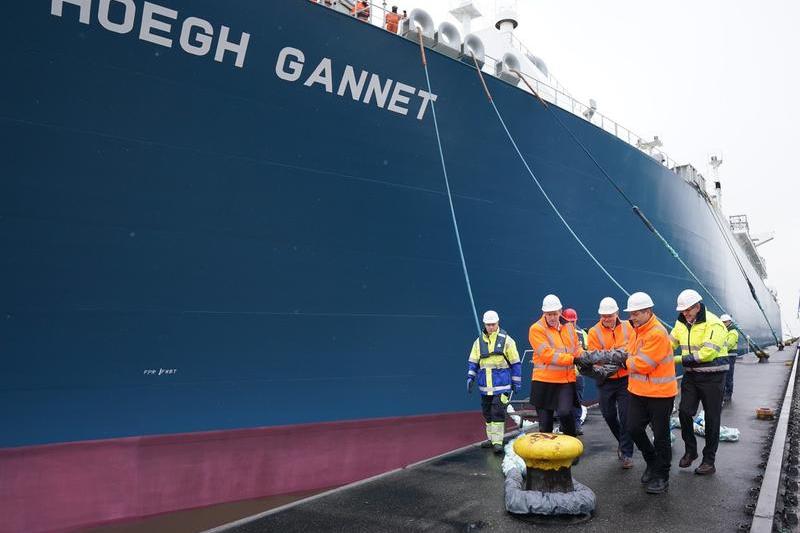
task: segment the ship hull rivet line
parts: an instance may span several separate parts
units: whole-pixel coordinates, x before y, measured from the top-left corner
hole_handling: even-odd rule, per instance
[[[614,188],[630,206],[636,216],[640,219],[650,232],[654,234],[667,249],[670,254],[674,257],[717,305],[722,313],[730,314],[685,262],[674,248],[650,221],[641,210],[613,179],[588,149],[560,119],[551,108],[531,86],[522,74],[517,70],[512,71],[522,80],[551,116],[582,150]],[[776,345],[780,346],[780,341],[766,314],[751,282],[745,273],[745,278],[749,287],[751,295],[754,299],[774,337]],[[749,337],[740,328],[734,320],[733,324],[735,328],[743,333],[750,343],[754,345],[758,351],[764,352],[758,345],[751,341]],[[474,63],[482,80],[482,77],[477,62]]]
[[[446,190],[454,229],[464,276],[475,322],[479,336],[482,331],[481,325],[478,316],[464,254],[456,215],[445,161],[434,101],[432,99],[430,103],[435,130],[442,171],[445,182]],[[418,30],[421,58],[422,64],[424,68],[427,86],[429,94],[433,94],[428,70],[425,52],[422,39],[422,32]]]

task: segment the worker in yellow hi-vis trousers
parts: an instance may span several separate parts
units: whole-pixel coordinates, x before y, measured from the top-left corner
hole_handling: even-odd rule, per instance
[[[505,430],[505,414],[512,390],[517,391],[521,386],[521,365],[515,342],[506,332],[500,329],[498,313],[490,310],[483,315],[484,328],[482,334],[474,341],[468,360],[467,389],[471,394],[476,378],[481,396],[482,411],[486,422],[487,441],[481,445],[485,448],[493,448],[495,453],[503,453],[503,437]]]

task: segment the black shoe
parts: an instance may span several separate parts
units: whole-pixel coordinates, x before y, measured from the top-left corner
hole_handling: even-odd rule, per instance
[[[579,435],[584,435],[584,430],[583,432],[582,427],[578,427],[577,429],[576,427],[576,434]]]
[[[492,442],[488,440],[481,443],[480,447],[485,449],[492,448],[493,446]]]
[[[714,465],[703,462],[699,467],[694,470],[694,473],[698,475],[709,475],[714,474],[716,470]]]
[[[694,460],[698,457],[696,453],[692,454],[686,452],[680,460],[678,466],[681,468],[686,468],[690,466]]]
[[[647,484],[651,482],[653,478],[653,473],[651,467],[648,465],[645,470],[640,480],[642,484]]]
[[[667,492],[669,485],[669,481],[661,478],[655,478],[650,480],[645,489],[646,493],[651,494],[661,494]]]
[[[504,449],[502,445],[503,444],[493,444],[493,450],[495,454],[502,454],[504,453]]]

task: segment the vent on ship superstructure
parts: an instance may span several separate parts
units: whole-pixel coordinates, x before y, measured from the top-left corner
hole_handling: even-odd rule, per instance
[[[502,60],[495,65],[495,76],[515,86],[521,81],[516,73],[522,70],[520,58],[513,52],[506,52],[503,56]]]
[[[457,27],[450,22],[444,21],[439,25],[438,30],[435,35],[435,42],[434,49],[442,54],[452,58],[457,58],[461,57],[463,48],[461,35]]]

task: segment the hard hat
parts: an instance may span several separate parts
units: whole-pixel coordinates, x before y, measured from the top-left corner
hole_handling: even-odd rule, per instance
[[[654,303],[649,295],[643,292],[637,292],[630,295],[627,302],[627,306],[623,311],[628,312],[637,311],[654,307]]]
[[[720,317],[720,320],[724,322],[727,321],[732,321],[732,319],[730,315],[726,314],[722,314]]]
[[[600,302],[598,310],[598,314],[605,315],[609,315],[618,312],[619,310],[617,302],[611,297],[604,297]]]
[[[562,312],[562,316],[563,316],[565,320],[572,322],[577,322],[578,318],[577,312],[573,309],[571,308],[567,308]]]
[[[492,324],[499,323],[499,315],[494,310],[489,310],[484,313],[483,318],[483,324]]]
[[[556,295],[550,294],[545,296],[543,300],[542,307],[542,312],[551,312],[560,310],[563,307],[559,299]]]
[[[686,289],[678,295],[677,304],[676,311],[683,311],[702,301],[702,298],[698,292],[692,289]]]

